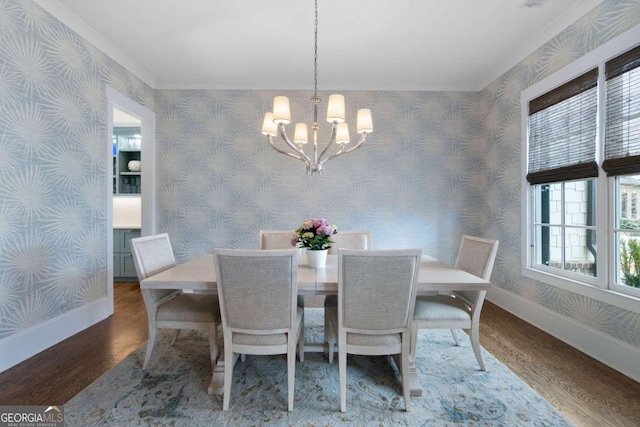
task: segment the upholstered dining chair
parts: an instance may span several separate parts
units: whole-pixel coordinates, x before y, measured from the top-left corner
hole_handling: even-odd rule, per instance
[[[339,249],[362,249],[371,250],[371,234],[370,230],[362,230],[350,231],[340,231],[331,237],[334,242],[329,250],[330,254],[337,254]],[[333,295],[325,296],[324,305],[325,312],[324,323],[324,328],[325,340],[328,345],[328,355],[329,363],[332,363],[335,350],[335,346],[337,342],[337,338],[333,331],[337,329],[329,324],[331,318],[335,318],[335,310],[337,310],[337,296]]]
[[[337,319],[333,318],[332,325],[337,325],[341,411],[346,412],[346,382],[347,354],[372,355],[399,355],[402,386],[406,412],[410,410],[409,362],[411,330],[421,256],[421,249],[375,250],[349,250],[345,249],[338,252],[338,298]]]
[[[259,230],[259,248],[264,250],[285,249],[291,249],[296,247],[291,245],[291,243],[296,231],[276,230]],[[305,304],[304,296],[297,296],[297,305],[304,308],[304,302]]]
[[[450,329],[456,345],[460,345],[455,329],[461,329],[468,330],[472,347],[481,371],[485,371],[485,367],[482,359],[479,341],[479,322],[486,291],[460,291],[447,294],[441,294],[417,297],[413,323],[411,357],[415,361],[417,341],[417,334],[419,329]],[[464,235],[456,259],[455,266],[467,272],[486,280],[490,279],[497,252],[499,241]]]
[[[184,294],[180,290],[168,289],[141,289],[148,317],[148,340],[143,369],[147,369],[154,350],[157,338],[157,334],[160,329],[175,329],[176,333],[171,344],[175,344],[180,329],[194,329],[207,331],[209,341],[212,370],[215,366],[218,353],[218,343],[217,328],[221,321],[218,299],[217,295],[195,294]],[[141,280],[166,270],[176,265],[172,247],[167,233],[130,239],[130,245],[138,279]]]
[[[224,378],[223,410],[229,410],[234,357],[234,353],[260,355],[287,354],[288,396],[288,411],[293,409],[294,393],[296,344],[299,350],[299,358],[303,362],[304,318],[304,309],[296,306],[297,288],[297,249],[272,250],[213,249],[224,340],[224,355],[225,359]]]
[[[259,249],[292,249],[296,246],[291,245],[292,238],[294,237],[295,233],[293,230],[289,231],[285,230],[259,230]]]

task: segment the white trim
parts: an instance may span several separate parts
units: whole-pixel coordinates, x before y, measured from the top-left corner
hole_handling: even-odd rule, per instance
[[[141,194],[142,202],[142,236],[154,234],[156,229],[155,198],[156,143],[155,139],[156,133],[156,118],[154,112],[132,100],[111,87],[106,87],[108,116],[108,133],[112,132],[113,124],[112,111],[114,107],[132,116],[141,120],[142,139],[141,154],[142,166],[141,170],[142,188]],[[112,159],[111,150],[112,136],[109,136],[108,147],[108,159]],[[112,187],[108,185],[108,200],[112,195]],[[110,209],[108,215],[112,215]]]
[[[0,373],[50,347],[110,316],[112,312],[113,299],[103,298],[99,300],[70,311],[55,318],[41,323],[31,328],[10,336],[0,341]]]
[[[556,312],[552,311],[516,295],[494,286],[488,291],[486,299],[509,312],[577,349],[634,380],[640,383],[640,366],[638,362],[640,358],[640,349],[630,345],[589,327],[570,318],[562,316]]]
[[[135,118],[139,119],[142,133],[141,150],[141,160],[142,164],[141,171],[141,236],[154,235],[156,228],[155,195],[155,146],[156,124],[155,113],[127,97],[111,87],[106,87],[107,103],[107,147],[106,156],[107,164],[110,166],[113,158],[112,151],[113,125],[113,109],[116,108]],[[110,313],[113,313],[114,286],[113,275],[113,193],[112,185],[113,177],[113,168],[108,166],[106,193],[107,202],[106,238],[107,272],[107,292],[111,307]]]
[[[66,7],[56,0],[34,0],[34,2],[44,9],[65,25],[99,49],[112,59],[121,65],[144,82],[153,88],[156,82],[156,78],[127,55],[97,32]],[[126,11],[121,12],[126,14]]]

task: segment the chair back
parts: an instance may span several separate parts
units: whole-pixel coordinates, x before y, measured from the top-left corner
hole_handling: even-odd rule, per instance
[[[334,242],[329,250],[329,254],[337,254],[339,249],[362,249],[371,250],[371,234],[370,230],[361,230],[357,231],[340,231],[330,238]]]
[[[295,233],[294,231],[284,231],[260,230],[259,235],[259,248],[268,250],[275,249],[291,249],[296,247],[291,245],[292,238],[294,237]]]
[[[217,286],[223,328],[235,332],[255,334],[271,334],[287,332],[296,327],[297,269],[297,249],[277,250],[260,250],[214,249],[214,260],[216,272]]]
[[[497,252],[499,241],[466,235],[463,235],[459,251],[456,260],[455,266],[469,273],[479,277],[485,280],[490,280]],[[475,298],[476,292],[461,292],[455,292],[471,302]]]
[[[400,332],[409,327],[413,316],[421,254],[421,249],[379,250],[352,250],[340,249],[338,256],[339,261],[338,272],[338,307],[339,323],[347,332],[352,331],[359,333],[381,333]]]
[[[155,235],[135,238],[130,240],[130,245],[135,266],[138,278],[140,281],[175,266],[176,263],[169,237],[167,233],[163,233]],[[151,295],[153,303],[176,291],[170,289],[168,290],[150,290],[149,295]]]

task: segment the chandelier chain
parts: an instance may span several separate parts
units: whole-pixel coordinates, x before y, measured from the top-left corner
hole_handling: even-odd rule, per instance
[[[317,70],[318,50],[318,0],[315,0],[315,20],[314,43],[314,98],[317,98],[317,84],[318,74]]]

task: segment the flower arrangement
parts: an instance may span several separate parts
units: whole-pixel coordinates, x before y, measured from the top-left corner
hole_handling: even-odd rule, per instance
[[[326,219],[322,218],[308,218],[296,229],[291,241],[292,246],[298,246],[306,248],[310,250],[322,250],[331,248],[330,244],[335,242],[330,240],[330,236],[337,233],[337,229],[335,225],[330,225]]]

